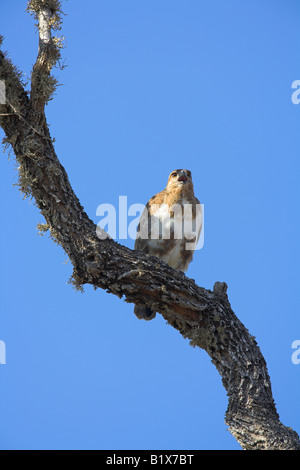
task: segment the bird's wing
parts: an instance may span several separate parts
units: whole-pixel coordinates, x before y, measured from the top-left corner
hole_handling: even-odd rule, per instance
[[[150,226],[149,221],[149,202],[148,202],[145,207],[141,215],[137,229],[137,234],[134,247],[135,250],[143,251],[148,253],[149,249],[148,243],[149,237],[149,230]]]
[[[144,210],[141,215],[137,229],[137,234],[135,242],[134,249],[148,253],[150,253],[151,249],[149,241],[151,240],[151,216],[153,216],[163,202],[164,198],[165,190],[155,195],[150,199],[146,205]]]

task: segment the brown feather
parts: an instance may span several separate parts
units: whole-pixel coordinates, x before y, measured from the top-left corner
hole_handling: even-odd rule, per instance
[[[186,239],[182,223],[182,238],[178,239],[174,230],[175,222],[182,220],[173,210],[180,210],[182,215],[184,204],[190,204],[192,207],[192,222],[196,224],[196,218],[201,216],[200,202],[194,195],[193,183],[189,170],[174,170],[169,176],[166,188],[152,197],[148,202],[141,216],[137,230],[137,234],[134,249],[156,256],[177,270],[186,271],[193,257],[194,249],[187,249],[187,243],[197,243],[200,235],[201,227],[199,231],[193,239]],[[143,306],[135,306],[134,312],[138,318],[143,318],[148,320],[154,318],[155,313]],[[163,237],[166,233],[167,238]]]

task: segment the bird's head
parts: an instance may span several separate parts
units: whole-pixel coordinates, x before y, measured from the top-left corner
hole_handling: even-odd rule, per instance
[[[169,190],[180,189],[186,190],[191,190],[193,189],[193,185],[191,171],[190,171],[186,169],[178,169],[171,172],[168,179],[167,188],[165,188]]]

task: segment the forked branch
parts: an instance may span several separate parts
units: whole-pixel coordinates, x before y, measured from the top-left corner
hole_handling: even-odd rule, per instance
[[[27,10],[33,14],[38,23],[37,23],[39,34],[39,47],[37,59],[34,65],[31,78],[31,93],[30,98],[32,107],[35,111],[40,112],[44,109],[44,105],[51,99],[58,84],[56,79],[51,74],[52,68],[58,64],[61,58],[62,38],[57,36],[53,37],[52,31],[61,29],[61,8],[60,1],[56,0],[31,0],[28,4]]]

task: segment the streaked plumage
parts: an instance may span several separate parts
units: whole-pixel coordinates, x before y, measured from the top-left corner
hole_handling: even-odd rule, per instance
[[[200,201],[195,197],[191,173],[189,170],[178,169],[173,171],[169,176],[166,188],[151,198],[147,204],[140,218],[134,249],[156,256],[168,264],[173,268],[185,272],[188,268],[189,264],[192,260],[195,248],[199,239],[202,225],[202,215]],[[150,320],[155,317],[155,313],[147,307],[135,305],[134,312],[139,319]]]

